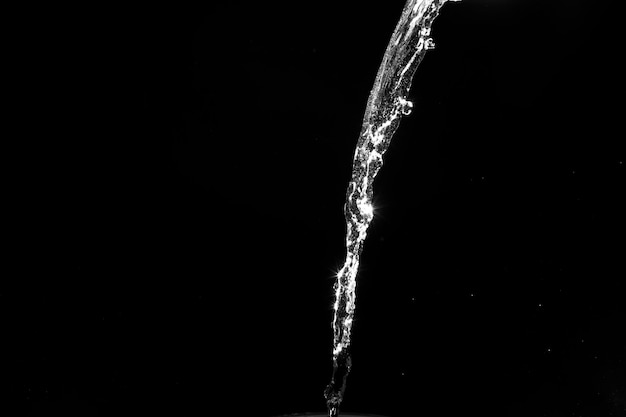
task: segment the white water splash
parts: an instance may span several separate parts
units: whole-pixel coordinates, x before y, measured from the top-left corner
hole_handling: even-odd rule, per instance
[[[344,210],[347,227],[346,243],[347,251],[345,263],[336,276],[333,330],[334,334],[333,349],[333,375],[325,393],[329,416],[334,417],[338,415],[345,389],[346,379],[351,367],[350,342],[355,305],[356,281],[360,257],[369,225],[374,215],[372,184],[383,163],[383,156],[386,151],[403,115],[409,115],[414,105],[406,99],[414,74],[427,50],[434,49],[434,43],[430,35],[432,23],[447,0],[407,0],[385,53],[368,100],[361,131],[354,157],[352,175],[348,188]]]

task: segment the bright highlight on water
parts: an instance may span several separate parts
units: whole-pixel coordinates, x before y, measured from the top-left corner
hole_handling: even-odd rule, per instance
[[[348,187],[344,211],[347,225],[346,244],[347,250],[345,263],[337,275],[335,286],[335,297],[333,327],[333,372],[331,381],[324,392],[330,417],[338,416],[345,389],[346,379],[351,367],[350,345],[352,325],[355,307],[356,283],[359,261],[368,227],[374,216],[372,201],[373,191],[372,184],[383,163],[383,157],[400,122],[402,116],[411,114],[413,105],[407,98],[415,71],[428,50],[434,49],[434,43],[430,35],[432,23],[447,0],[407,0],[401,16],[388,45],[369,96],[360,135],[355,152],[351,180]]]

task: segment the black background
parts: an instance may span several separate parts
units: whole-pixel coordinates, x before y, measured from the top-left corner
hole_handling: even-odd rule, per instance
[[[5,346],[4,391],[24,415],[114,415],[271,415],[324,410],[323,390],[331,375],[332,284],[345,254],[342,208],[354,150],[370,88],[404,2],[396,0],[372,4],[353,1],[295,2],[289,6],[259,3],[168,8],[81,10],[42,41],[42,56],[36,69],[56,94],[46,96],[51,124],[43,126],[50,138],[48,170],[30,174],[38,186],[24,191],[32,204],[23,204],[28,228],[16,242],[22,267],[0,293]],[[415,111],[400,124],[375,185],[375,216],[362,257],[353,340],[353,371],[348,380],[344,410],[398,416],[624,416],[626,397],[624,270],[625,195],[621,21],[613,2],[468,0],[446,5],[432,28],[437,48],[427,54],[415,77],[410,95]]]

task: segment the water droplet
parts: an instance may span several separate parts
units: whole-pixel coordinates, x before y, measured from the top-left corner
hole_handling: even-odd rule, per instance
[[[410,115],[412,111],[413,105],[414,104],[410,101],[401,98],[399,99],[400,105],[400,109],[403,115]]]

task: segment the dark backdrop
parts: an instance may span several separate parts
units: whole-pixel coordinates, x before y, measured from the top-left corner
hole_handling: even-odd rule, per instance
[[[375,4],[352,1],[293,2],[289,6],[251,2],[229,6],[120,8],[72,11],[71,26],[54,27],[62,42],[51,42],[39,65],[58,95],[47,97],[56,118],[46,129],[53,143],[49,170],[39,174],[35,203],[24,210],[36,226],[24,237],[26,251],[14,285],[6,285],[0,294],[7,357],[2,390],[27,415],[169,415],[173,416],[266,415],[324,410],[323,390],[331,375],[332,280],[344,257],[343,201],[368,93],[404,2],[396,0]],[[427,54],[413,81],[414,113],[402,121],[374,187],[376,214],[363,252],[353,342],[354,369],[348,380],[344,410],[394,416],[623,416],[626,398],[624,271],[625,195],[621,21],[613,2],[468,0],[446,5],[432,29],[437,48]]]

